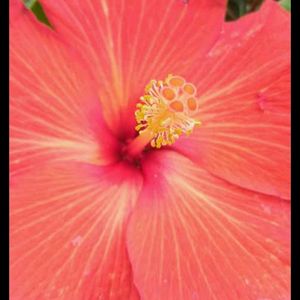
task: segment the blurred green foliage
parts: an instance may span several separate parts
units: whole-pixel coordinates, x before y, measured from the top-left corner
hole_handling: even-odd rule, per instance
[[[291,9],[291,0],[282,0],[279,2],[286,10],[290,11]]]
[[[232,21],[237,19],[244,15],[252,12],[258,10],[261,5],[263,2],[263,0],[228,0],[226,19],[228,21]]]
[[[226,21],[232,21],[236,20],[244,15],[255,11],[259,9],[264,0],[228,0],[227,10],[226,15]],[[23,0],[26,7],[32,11],[39,21],[43,23],[52,28],[52,26],[45,13],[39,1],[37,0]],[[291,3],[290,0],[280,0],[279,2],[286,10],[290,11],[291,7]],[[188,0],[193,1],[195,0]],[[207,0],[210,1],[212,0]]]
[[[52,26],[46,15],[46,14],[42,6],[38,0],[23,0],[24,5],[30,10],[31,10],[38,20],[48,26],[52,28]]]
[[[237,19],[244,15],[258,10],[262,4],[264,0],[228,0],[228,2],[226,18],[227,21],[232,21]],[[286,10],[290,11],[291,7],[291,3],[290,0],[274,0],[279,2]]]

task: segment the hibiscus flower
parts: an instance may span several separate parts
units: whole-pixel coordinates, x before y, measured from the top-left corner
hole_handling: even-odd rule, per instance
[[[72,300],[91,299],[134,299],[157,300],[207,299],[228,300],[240,299],[281,300],[290,299],[290,60],[290,15],[275,2],[267,0],[258,13],[252,13],[235,22],[224,22],[226,0],[192,0],[187,3],[177,0],[91,0],[87,1],[42,1],[43,6],[54,30],[40,23],[19,3],[12,2],[10,26],[10,163],[11,184],[10,201],[10,294],[12,300],[55,299]]]

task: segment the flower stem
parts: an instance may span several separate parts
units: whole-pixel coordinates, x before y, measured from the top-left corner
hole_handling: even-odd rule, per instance
[[[143,132],[138,135],[135,139],[131,141],[127,148],[127,154],[131,156],[135,156],[139,155],[148,144],[151,140],[153,137],[153,136],[148,130],[144,130]]]

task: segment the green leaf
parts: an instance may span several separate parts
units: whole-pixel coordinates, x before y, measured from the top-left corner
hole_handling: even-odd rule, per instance
[[[245,15],[252,12],[257,11],[260,7],[264,0],[228,0],[227,5],[227,9],[225,21],[232,21],[236,20]]]
[[[288,11],[291,11],[291,1],[289,0],[282,0],[278,2],[280,3],[280,5]]]
[[[39,21],[43,23],[49,27],[53,29],[53,27],[46,15],[42,6],[38,0],[23,0],[24,5],[34,14]]]

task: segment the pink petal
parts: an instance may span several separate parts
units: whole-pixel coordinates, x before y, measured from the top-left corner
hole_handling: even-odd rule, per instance
[[[134,281],[143,299],[151,300],[164,299],[214,299],[218,300],[247,299],[267,299],[278,300],[289,299],[290,291],[290,209],[289,202],[273,197],[241,189],[215,177],[179,154],[172,152],[162,151],[153,154],[150,161],[144,164],[145,186],[130,220],[127,236],[129,254],[133,269]]]
[[[28,13],[28,11],[22,2],[22,0],[9,0],[9,20],[10,24],[12,24],[22,16],[22,14]]]
[[[215,175],[246,188],[286,199],[290,199],[290,33],[290,16],[275,1],[266,1],[261,10],[243,18],[237,22],[225,24],[219,39],[200,66],[191,70],[198,85],[201,107],[198,118],[202,121],[202,125],[192,136],[178,142],[175,147],[199,162]]]
[[[84,5],[79,1],[43,1],[45,9],[59,36],[72,45],[76,45],[76,49],[83,54],[87,62],[89,70],[97,83],[99,94],[107,120],[117,118],[121,113],[119,125],[113,124],[112,129],[117,131],[124,127],[124,123],[134,126],[133,112],[136,103],[143,94],[145,85],[152,79],[163,79],[170,73],[180,74],[184,76],[195,63],[199,64],[207,51],[215,41],[224,18],[226,1],[190,1],[187,6],[181,0],[155,1],[141,0],[122,1],[116,0],[89,1]]]
[[[140,299],[133,284],[131,269],[125,245],[125,237],[124,232],[129,213],[135,204],[141,184],[141,178],[136,172],[123,166],[117,165],[109,167],[94,167],[86,164],[64,163],[50,166],[31,172],[25,177],[20,178],[11,193],[10,209],[11,213],[10,224],[10,295],[12,300],[23,299],[66,299],[70,300],[81,299]]]
[[[115,142],[102,120],[102,111],[96,92],[86,68],[81,58],[62,42],[58,38],[56,34],[37,22],[33,16],[27,11],[14,22],[10,32],[10,124],[11,172],[12,176],[36,167],[41,164],[47,164],[52,161],[82,161],[104,165],[109,163],[113,160],[112,153],[115,146]]]

